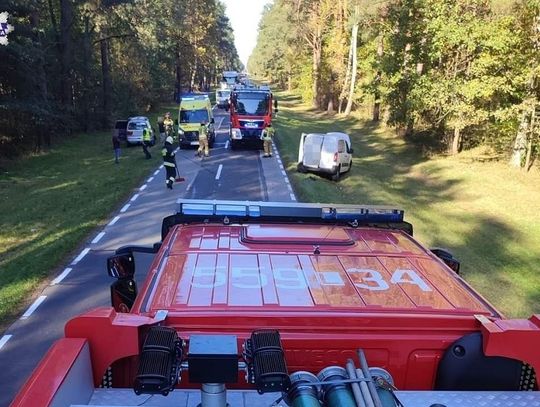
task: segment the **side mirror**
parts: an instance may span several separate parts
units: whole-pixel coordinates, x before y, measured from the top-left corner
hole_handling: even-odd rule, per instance
[[[441,259],[445,264],[457,274],[459,275],[460,273],[460,262],[456,259],[453,256],[450,252],[444,249],[440,248],[433,248],[432,247],[431,252]]]
[[[111,286],[111,304],[116,311],[126,313],[130,311],[134,303],[137,296],[137,287],[136,282],[132,279],[116,280]]]
[[[278,109],[277,111],[278,108],[278,103],[277,99],[274,99],[274,109],[275,107],[277,113]]]
[[[132,279],[134,275],[135,271],[135,265],[134,258],[132,253],[123,254],[112,256],[107,259],[107,268],[109,276],[116,278],[120,280],[127,279]]]

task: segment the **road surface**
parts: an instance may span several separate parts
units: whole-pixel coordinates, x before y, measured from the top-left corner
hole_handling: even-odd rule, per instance
[[[107,225],[83,244],[74,258],[67,261],[62,272],[51,281],[36,300],[5,333],[0,339],[0,407],[7,406],[54,341],[63,335],[63,327],[70,318],[95,307],[110,305],[109,287],[112,282],[106,271],[106,258],[112,254],[116,248],[128,244],[149,245],[160,240],[161,218],[173,213],[177,198],[283,201],[296,201],[278,154],[271,158],[263,158],[261,150],[232,150],[228,148],[229,116],[223,111],[215,110],[216,142],[208,158],[201,159],[194,156],[195,150],[179,150],[176,155],[181,174],[187,180],[183,183],[176,183],[172,192],[165,187],[165,171],[162,166],[149,174],[143,185],[139,186],[117,212],[112,215]],[[136,277],[140,284],[143,280],[153,256],[145,254],[136,254]]]

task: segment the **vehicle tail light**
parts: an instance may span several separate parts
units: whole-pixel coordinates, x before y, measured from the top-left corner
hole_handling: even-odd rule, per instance
[[[338,160],[338,153],[336,153],[338,152],[334,153],[333,160],[335,162],[339,161]]]

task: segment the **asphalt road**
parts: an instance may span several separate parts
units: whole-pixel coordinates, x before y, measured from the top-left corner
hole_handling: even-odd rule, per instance
[[[106,273],[106,260],[118,247],[129,244],[149,245],[160,240],[161,218],[173,213],[178,198],[284,201],[296,201],[278,154],[271,158],[262,158],[262,152],[255,150],[229,150],[228,141],[229,116],[223,111],[215,110],[216,142],[208,158],[201,159],[194,156],[195,150],[179,150],[176,155],[181,174],[187,180],[182,183],[176,183],[172,191],[165,188],[165,170],[161,167],[150,173],[144,184],[134,190],[132,195],[117,213],[112,214],[110,222],[86,242],[81,242],[80,252],[72,259],[67,260],[64,270],[52,280],[36,300],[5,333],[0,339],[0,407],[7,406],[54,341],[63,336],[63,328],[66,321],[79,314],[96,307],[110,305],[109,287],[112,281]],[[137,281],[142,282],[152,259],[152,255],[136,254]],[[158,148],[154,148],[151,153],[158,154]]]

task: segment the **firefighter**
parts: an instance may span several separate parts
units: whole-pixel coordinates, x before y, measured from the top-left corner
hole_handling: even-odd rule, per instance
[[[204,156],[207,157],[209,156],[208,134],[208,128],[205,121],[204,120],[201,124],[199,131],[199,147],[197,151],[197,156],[202,156],[204,149]]]
[[[162,154],[164,162],[164,166],[166,170],[166,185],[168,189],[172,189],[174,184],[177,173],[176,161],[175,157],[175,153],[173,145],[173,140],[172,136],[167,136],[164,145],[162,149]]]
[[[148,127],[143,129],[142,140],[142,146],[146,159],[151,159],[151,155],[149,151],[148,152],[148,147],[151,146],[151,131]]]
[[[165,118],[163,122],[163,123],[165,130],[166,137],[172,136],[174,140],[174,123],[170,116],[170,112],[165,113]]]
[[[272,157],[272,140],[274,136],[275,132],[271,124],[268,124],[266,128],[262,131],[261,136],[261,140],[263,140],[264,156],[265,157]]]

